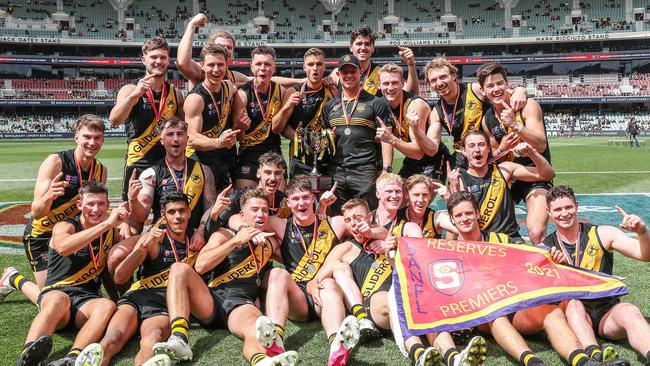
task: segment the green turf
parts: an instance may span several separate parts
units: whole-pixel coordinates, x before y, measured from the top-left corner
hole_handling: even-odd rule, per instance
[[[553,164],[558,173],[555,184],[571,184],[578,193],[621,192],[650,192],[650,162],[648,148],[607,147],[607,138],[551,139]],[[1,142],[0,147],[0,176],[4,179],[35,179],[40,162],[50,153],[71,147],[71,141],[39,141]],[[37,309],[19,294],[12,294],[0,308],[0,365],[12,365],[19,354],[26,334]],[[244,364],[240,352],[241,342],[224,331],[207,332],[192,325],[191,342],[196,355],[196,365],[216,365],[240,365]],[[324,335],[318,323],[296,324],[288,322],[286,347],[299,351],[304,364],[324,365],[327,353],[327,344]],[[644,275],[644,265],[617,255],[615,261],[615,274],[626,277],[631,293],[626,300],[639,305],[644,314],[650,314],[650,300],[644,295],[648,293],[650,285]],[[382,339],[358,347],[350,361],[350,365],[409,365],[408,361],[400,355],[391,339]],[[105,143],[99,158],[109,167],[109,177],[121,178],[125,145],[123,140],[112,139]],[[0,201],[31,201],[34,181],[24,182],[2,182]],[[544,336],[528,338],[529,346],[551,365],[563,364],[555,353],[549,350],[549,345]],[[67,332],[55,336],[55,345],[50,359],[63,356],[71,345],[73,333]],[[23,255],[1,254],[0,267],[15,266],[24,273],[28,273],[27,263]],[[490,351],[487,365],[508,365],[516,364],[490,341]],[[138,341],[131,341],[113,364],[118,365],[131,365],[138,346]],[[641,364],[641,359],[624,343],[615,345],[617,349],[634,364]],[[121,188],[121,180],[109,180],[111,196],[118,196]],[[599,174],[595,171],[647,171],[634,174]],[[396,158],[395,170],[399,169],[401,158]],[[570,174],[564,172],[594,172],[583,174]]]

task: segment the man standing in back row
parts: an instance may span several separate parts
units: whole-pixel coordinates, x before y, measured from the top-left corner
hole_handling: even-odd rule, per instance
[[[182,107],[184,100],[183,94],[165,79],[170,61],[170,50],[166,41],[160,37],[154,37],[142,45],[142,54],[141,59],[146,68],[145,76],[133,84],[124,85],[117,94],[115,105],[110,112],[109,119],[112,127],[125,123],[126,127],[128,147],[126,157],[123,179],[122,199],[126,201],[128,197],[129,180],[134,169],[137,177],[145,169],[163,158],[165,154],[163,146],[158,143],[160,138],[157,128],[161,122],[174,116],[184,119]]]
[[[352,55],[345,55],[339,59],[338,69],[342,90],[340,97],[331,100],[324,106],[322,114],[323,128],[333,130],[335,137],[335,153],[328,168],[328,176],[332,176],[338,184],[335,194],[339,199],[332,205],[333,213],[338,215],[341,206],[351,198],[362,198],[369,202],[372,209],[377,207],[374,184],[381,168],[377,164],[381,163],[385,171],[392,172],[393,147],[383,141],[380,146],[375,140],[376,132],[380,125],[378,118],[388,122],[388,112],[384,104],[362,88],[360,84],[361,72],[361,67],[358,59]]]

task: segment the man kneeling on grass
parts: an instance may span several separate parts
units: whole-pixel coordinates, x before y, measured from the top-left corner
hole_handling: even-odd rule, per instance
[[[171,191],[163,196],[160,203],[161,209],[161,217],[148,233],[130,237],[117,244],[110,252],[108,265],[117,284],[128,283],[137,269],[136,280],[129,289],[118,301],[118,307],[109,324],[106,333],[100,342],[91,344],[85,348],[77,359],[75,366],[93,366],[108,365],[112,359],[136,333],[140,329],[140,349],[135,358],[135,365],[160,366],[171,365],[171,361],[167,355],[154,355],[152,349],[154,344],[167,338],[170,334],[169,319],[167,312],[166,291],[168,274],[173,263],[182,262],[192,265],[196,256],[189,249],[189,242],[186,231],[191,215],[188,196],[180,191]]]
[[[188,321],[191,313],[205,328],[226,328],[236,336],[244,341],[243,348],[244,357],[252,365],[260,366],[275,365],[292,366],[297,360],[297,352],[290,351],[268,358],[263,347],[256,339],[256,321],[262,314],[254,303],[261,294],[261,281],[271,266],[270,262],[274,247],[278,246],[276,239],[263,233],[262,229],[268,223],[269,207],[265,191],[258,189],[250,189],[243,194],[240,201],[241,215],[247,225],[236,232],[222,228],[213,234],[204,248],[198,254],[195,265],[196,272],[188,263],[176,262],[171,266],[167,291],[167,302],[172,334],[166,342],[154,344],[154,353],[159,354],[166,354],[173,360],[192,360],[193,354],[188,342]]]
[[[89,344],[99,340],[115,310],[115,305],[111,300],[100,297],[100,275],[106,266],[107,255],[114,242],[115,228],[129,217],[129,213],[123,205],[114,209],[107,218],[107,212],[109,205],[107,189],[104,185],[95,181],[83,183],[79,191],[80,197],[77,203],[81,213],[78,217],[67,219],[56,224],[53,228],[49,251],[48,272],[45,286],[39,296],[38,303],[40,311],[33,320],[22,352],[17,362],[17,366],[37,366],[46,359],[52,348],[52,336],[56,330],[62,329],[69,325],[80,329],[73,342],[72,349],[64,358],[50,363],[50,365],[73,365],[80,351]]]

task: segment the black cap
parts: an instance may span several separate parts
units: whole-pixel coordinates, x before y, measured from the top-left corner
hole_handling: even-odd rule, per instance
[[[357,57],[351,54],[346,54],[339,59],[338,64],[338,68],[340,68],[346,65],[351,65],[360,69],[360,63]]]

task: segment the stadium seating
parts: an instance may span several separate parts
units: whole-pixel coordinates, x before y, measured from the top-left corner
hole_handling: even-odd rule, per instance
[[[518,33],[522,36],[554,35],[577,33],[598,33],[634,31],[636,27],[625,21],[624,0],[580,1],[584,16],[579,24],[572,24],[570,18],[571,2],[552,3],[546,0],[520,0],[512,10],[512,15],[522,15],[522,23]],[[63,11],[75,16],[75,22],[69,29],[45,30],[35,26],[30,29],[3,29],[3,34],[19,36],[32,36],[115,39],[126,40],[127,36],[123,25],[117,24],[117,11],[105,0],[76,1],[64,0]],[[268,42],[281,41],[286,43],[322,41],[322,34],[319,30],[323,19],[330,19],[330,15],[317,0],[299,1],[263,1],[265,16],[273,20],[268,35],[264,37]],[[194,13],[191,1],[178,2],[154,0],[141,0],[131,3],[126,12],[126,16],[137,20],[133,35],[134,40],[139,41],[161,34],[171,41],[179,41],[187,21]],[[512,30],[505,27],[504,10],[493,0],[452,1],[452,11],[459,20],[454,38],[490,38],[512,36]],[[396,39],[408,38],[419,39],[450,37],[449,33],[441,32],[440,16],[444,13],[444,0],[395,0],[395,13],[404,22],[395,29],[405,29],[392,35]],[[198,0],[199,8],[208,16],[210,23],[226,29],[240,39],[263,39],[253,24],[253,19],[258,16],[257,2],[239,0],[226,2]],[[384,35],[378,30],[379,21],[388,14],[387,3],[382,0],[349,0],[337,18],[338,31],[332,36],[333,40],[347,40],[350,30],[359,24],[367,24],[379,33],[381,39]],[[11,14],[14,18],[38,20],[47,20],[56,9],[56,0],[14,0]],[[634,7],[646,7],[648,2],[635,0]],[[650,29],[650,22],[643,25],[644,30]]]

